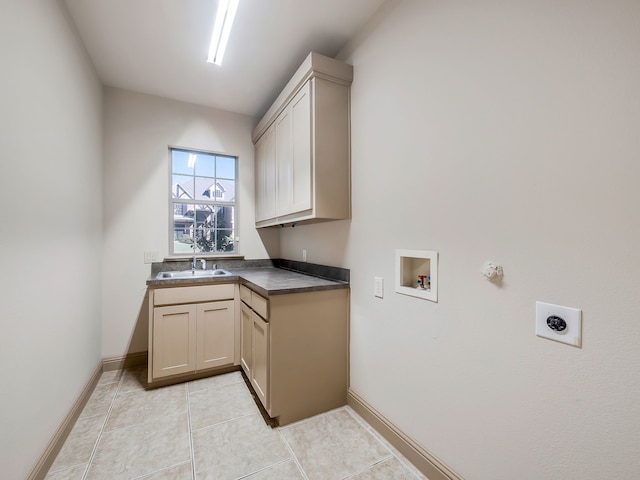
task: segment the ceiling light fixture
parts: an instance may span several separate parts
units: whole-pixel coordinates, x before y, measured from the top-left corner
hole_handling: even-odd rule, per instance
[[[238,6],[239,0],[219,0],[218,9],[213,30],[207,62],[221,65],[230,34],[233,22]]]

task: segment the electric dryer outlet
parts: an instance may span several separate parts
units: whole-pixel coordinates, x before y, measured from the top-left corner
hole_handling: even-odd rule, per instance
[[[582,327],[581,310],[574,308],[545,303],[537,301],[536,304],[536,335],[540,337],[549,339],[580,348],[582,344]]]

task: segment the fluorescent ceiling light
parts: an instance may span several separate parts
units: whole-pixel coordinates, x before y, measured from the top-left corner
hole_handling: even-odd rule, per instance
[[[221,65],[230,34],[233,22],[238,6],[239,0],[219,0],[218,10],[216,17],[207,61],[214,64]]]
[[[188,157],[188,168],[192,168],[195,166],[196,162],[196,154],[190,153]]]

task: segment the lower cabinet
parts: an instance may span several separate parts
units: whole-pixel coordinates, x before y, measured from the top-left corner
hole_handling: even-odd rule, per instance
[[[240,291],[241,303],[241,365],[266,411],[281,426],[346,404],[348,383],[348,313],[349,289],[342,289],[269,296],[268,300],[241,284]]]
[[[264,405],[269,405],[269,400],[268,392],[269,382],[268,378],[269,372],[269,368],[268,364],[269,356],[269,324],[253,311],[252,314],[252,329],[251,334],[252,356],[252,366],[250,379],[256,393]]]
[[[268,353],[269,323],[252,310],[244,301],[241,305],[241,365],[252,385],[263,406],[267,408],[269,399],[268,392]]]
[[[348,376],[349,288],[273,295],[266,298],[244,285],[224,284],[151,288],[149,292],[149,385],[161,385],[197,378],[240,365],[268,415],[281,426],[345,405],[347,400]]]
[[[234,300],[227,300],[196,305],[196,370],[200,370],[234,364],[234,342],[235,324],[234,317]]]
[[[153,378],[160,378],[173,375],[196,371],[196,305],[177,305],[171,306],[156,307],[153,312],[152,357],[152,372]]]
[[[156,289],[150,297],[151,307],[149,338],[149,382],[176,375],[193,373],[225,366],[233,365],[235,361],[236,326],[235,315],[234,284]],[[216,300],[204,302],[200,300],[206,299]]]
[[[241,304],[241,365],[246,375],[249,377],[252,363],[252,353],[253,349],[252,342],[252,331],[253,327],[252,312],[251,308],[243,301]]]

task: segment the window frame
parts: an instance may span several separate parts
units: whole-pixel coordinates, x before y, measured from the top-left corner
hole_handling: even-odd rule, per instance
[[[238,194],[239,181],[238,177],[239,169],[239,157],[231,154],[171,145],[168,148],[168,257],[177,258],[191,257],[195,255],[208,258],[231,257],[239,255],[238,243],[239,233],[239,217]],[[189,199],[174,198],[173,185],[173,151],[183,152],[189,154],[200,154],[234,159],[234,201],[219,200],[217,194],[213,195],[213,199],[208,200],[195,198]],[[176,204],[219,207],[233,207],[233,222],[232,226],[233,242],[233,249],[229,251],[219,251],[211,252],[197,251],[191,246],[191,252],[175,252],[174,248],[175,244],[174,237],[175,233],[174,208]],[[225,178],[200,176],[196,175],[194,170],[193,179],[200,178],[212,178],[215,186],[221,180],[231,180]],[[198,214],[194,213],[194,220]],[[194,191],[194,197],[198,197]]]

